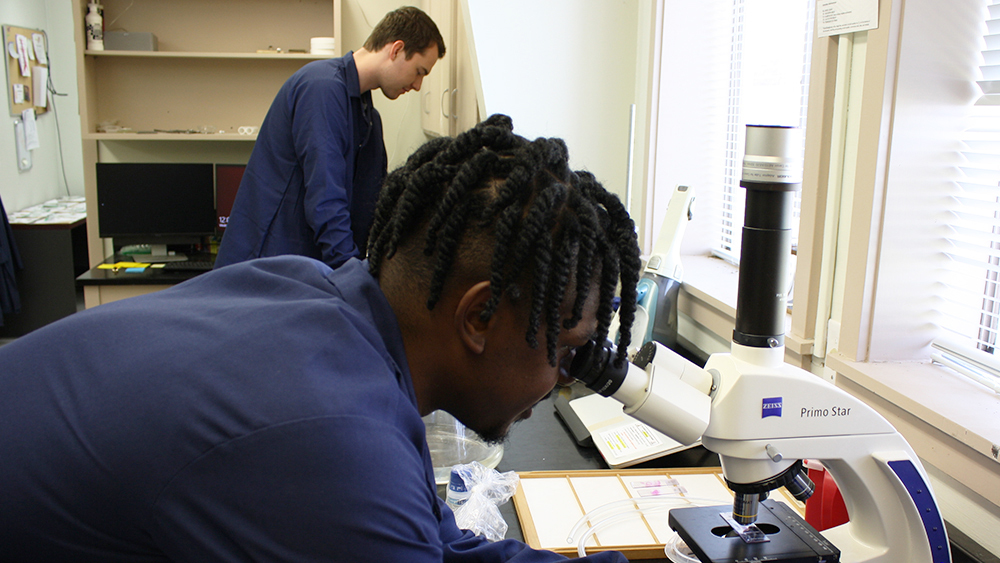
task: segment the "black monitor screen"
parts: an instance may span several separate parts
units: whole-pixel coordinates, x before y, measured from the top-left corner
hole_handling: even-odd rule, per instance
[[[99,233],[100,237],[115,237],[115,244],[146,243],[153,244],[179,242],[184,238],[212,235],[215,231],[214,169],[211,163],[97,163],[97,190]]]

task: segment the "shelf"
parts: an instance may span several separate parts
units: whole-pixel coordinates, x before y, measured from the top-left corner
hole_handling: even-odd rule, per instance
[[[196,142],[227,141],[253,141],[257,140],[257,135],[244,135],[231,133],[211,134],[193,133],[189,134],[179,133],[129,133],[86,133],[82,135],[83,140],[104,141],[119,141],[123,142],[138,141],[173,141]]]
[[[260,127],[280,87],[303,66],[344,54],[340,0],[103,0],[105,25],[114,30],[151,34],[157,38],[157,51],[86,50],[85,17],[89,0],[72,0],[83,156],[84,184],[87,206],[95,219],[86,225],[91,266],[101,262],[111,250],[107,240],[100,238],[96,198],[96,162],[194,162],[247,163],[258,135],[239,135],[239,127]],[[312,37],[335,37],[335,55],[308,53]],[[130,132],[99,132],[104,124],[116,124]],[[220,133],[188,133],[183,131],[224,131]]]
[[[96,57],[147,58],[193,58],[216,59],[301,60],[320,60],[333,58],[337,55],[300,53],[256,53],[234,52],[199,52],[177,51],[128,51],[122,50],[106,51],[98,51],[86,50],[84,55]]]
[[[111,123],[128,128],[133,132],[187,130],[225,131],[239,139],[238,126],[260,126],[277,92],[290,76],[310,60],[271,56],[218,59],[199,57],[101,57],[87,57],[89,83],[94,95],[85,135],[100,135],[98,124]],[[202,141],[217,135],[170,133],[163,133],[157,139]],[[113,140],[126,133],[111,133]]]

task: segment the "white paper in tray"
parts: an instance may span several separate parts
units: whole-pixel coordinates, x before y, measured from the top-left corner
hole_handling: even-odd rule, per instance
[[[733,496],[725,484],[719,468],[704,469],[654,470],[606,470],[567,472],[522,472],[515,503],[526,543],[538,549],[545,549],[575,556],[579,539],[593,525],[597,526],[596,532],[586,543],[588,553],[608,549],[622,550],[631,558],[663,558],[663,546],[674,534],[668,523],[669,510],[674,507],[717,504],[731,507]],[[570,541],[570,533],[584,514],[600,508],[590,521],[582,524]],[[636,499],[644,508],[643,515],[633,511]],[[794,504],[793,500],[776,493],[773,498]],[[658,507],[650,508],[656,502],[661,502]],[[614,514],[614,520],[604,519]]]

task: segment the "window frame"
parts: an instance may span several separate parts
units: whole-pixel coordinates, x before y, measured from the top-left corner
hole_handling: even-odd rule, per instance
[[[994,392],[929,361],[929,340],[921,331],[928,320],[921,315],[895,315],[886,270],[893,266],[886,213],[887,191],[891,186],[893,133],[905,134],[895,122],[900,51],[903,40],[903,0],[881,0],[878,29],[814,40],[804,166],[804,181],[795,286],[795,303],[786,340],[786,360],[827,378],[869,403],[894,424],[924,461],[949,522],[993,553],[1000,553],[995,533],[1000,505],[1000,426],[996,422],[1000,399]],[[707,253],[687,244],[684,252],[685,276],[679,304],[681,340],[705,355],[726,350],[732,331],[735,292],[722,278],[737,279],[735,268],[700,267]],[[909,356],[887,356],[886,342],[894,338],[909,349]],[[908,16],[931,7],[931,0],[906,0]],[[953,20],[934,22],[937,30],[950,28]],[[962,2],[962,10],[976,9],[977,2]],[[670,177],[658,169],[651,177]],[[908,32],[917,33],[910,16]],[[664,20],[672,16],[664,9]]]

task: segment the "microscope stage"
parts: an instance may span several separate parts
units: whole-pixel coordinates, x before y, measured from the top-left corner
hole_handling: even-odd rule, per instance
[[[732,506],[711,506],[672,509],[669,514],[669,524],[703,563],[780,562],[798,562],[837,563],[840,559],[840,551],[827,540],[788,505],[771,500],[761,501],[756,525],[767,535],[769,541],[762,543],[746,543],[733,530],[720,514],[731,512]]]

